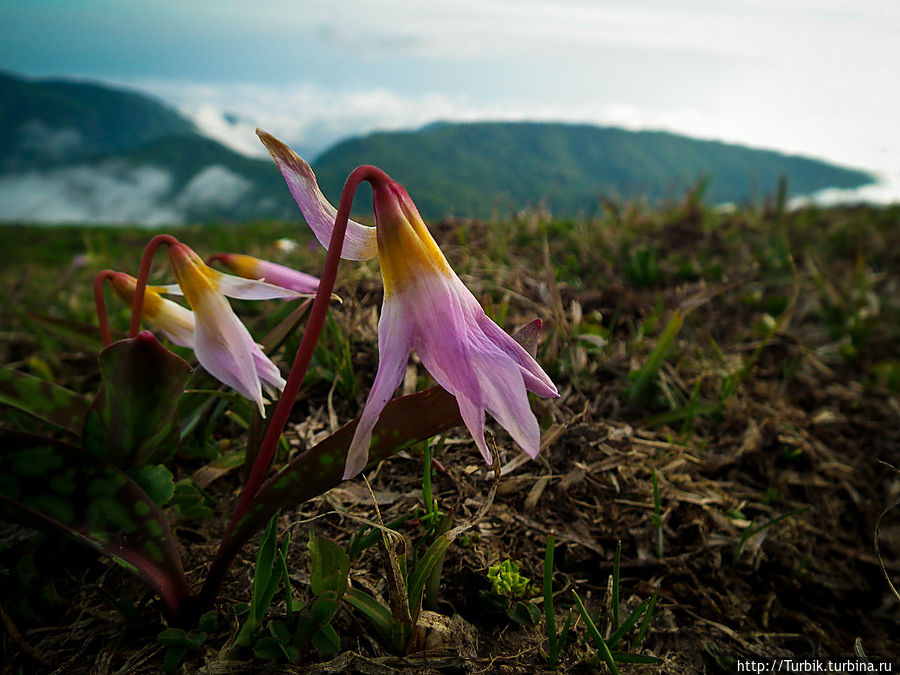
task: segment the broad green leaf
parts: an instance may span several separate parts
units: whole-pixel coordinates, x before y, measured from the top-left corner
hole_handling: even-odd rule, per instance
[[[345,598],[347,602],[370,619],[375,627],[385,640],[391,642],[398,627],[389,609],[369,594],[355,587],[351,587],[347,591]]]
[[[137,337],[118,341],[100,353],[99,362],[103,385],[86,418],[83,435],[83,446],[85,450],[122,468],[139,467],[163,462],[173,454],[179,438],[177,423],[177,404],[191,370],[186,362],[166,349],[149,332],[143,331]]]
[[[283,508],[292,508],[341,484],[346,456],[358,422],[357,418],[297,457],[262,485],[251,505],[237,520],[233,528],[223,539],[208,577],[205,589],[216,587],[220,583],[230,562],[253,534],[260,530],[273,515]],[[373,430],[369,454],[369,467],[401,451],[462,423],[455,397],[438,385],[424,391],[389,401],[382,411]],[[529,339],[532,348],[537,345],[530,337],[538,323],[532,322],[522,331]]]
[[[317,598],[309,605],[309,615],[315,621],[321,624],[328,623],[339,608],[341,606],[337,600],[330,598]]]
[[[157,641],[162,644],[167,645],[181,646],[182,645],[193,645],[191,639],[188,635],[185,630],[178,628],[168,628],[159,633],[157,637]]]
[[[318,629],[313,635],[311,640],[314,647],[324,654],[331,655],[336,654],[340,648],[340,640],[334,628],[329,624],[325,624]]]
[[[264,636],[258,640],[254,647],[254,655],[258,658],[264,660],[276,660],[282,656],[282,652],[281,645],[276,638],[269,636]]]
[[[89,407],[88,403],[83,396],[43,379],[9,368],[0,368],[0,403],[14,407],[57,427],[74,434],[78,435]]]
[[[66,533],[89,545],[139,576],[161,596],[170,612],[176,613],[189,593],[173,535],[162,512],[136,483],[116,467],[75,447],[54,439],[11,431],[0,433],[0,512],[26,524],[42,529]]]
[[[408,597],[410,613],[415,621],[418,617],[427,580],[432,570],[442,559],[448,550],[452,540],[446,533],[435,539],[416,566],[409,579]]]
[[[278,569],[274,564],[277,552],[277,514],[270,520],[260,544],[254,575],[253,599],[251,604],[253,616],[260,623],[271,604],[279,580]]]
[[[175,487],[173,475],[167,468],[161,465],[147,465],[141,467],[132,473],[132,477],[157,506],[164,507],[174,495]]]
[[[351,422],[304,453],[297,457],[261,487],[251,507],[237,523],[229,538],[224,542],[218,556],[224,559],[236,553],[253,534],[263,527],[272,515],[283,508],[291,508],[342,484],[345,459],[359,419]],[[392,455],[462,423],[455,397],[436,385],[422,392],[392,400],[385,407],[373,431],[369,467]]]
[[[536,605],[526,602],[518,601],[508,615],[511,619],[522,625],[536,625],[540,622],[541,614],[540,610]]]
[[[337,544],[331,540],[320,537],[316,537],[311,533],[309,545],[311,571],[310,576],[311,589],[316,596],[340,599],[343,595],[347,586],[350,568],[350,560],[344,550]]]

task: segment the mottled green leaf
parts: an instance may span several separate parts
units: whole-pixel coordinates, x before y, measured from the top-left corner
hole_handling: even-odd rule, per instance
[[[161,465],[146,465],[135,470],[131,475],[138,484],[157,506],[164,507],[173,496],[175,491],[175,485],[172,473],[165,467]]]
[[[311,532],[309,544],[310,562],[310,583],[313,593],[317,596],[339,599],[343,596],[347,586],[350,568],[350,560],[344,550],[336,543],[328,539],[314,536]]]
[[[358,422],[357,418],[296,458],[263,485],[249,510],[238,522],[219,554],[223,557],[239,550],[252,535],[264,526],[272,515],[283,508],[290,508],[341,484],[347,452]],[[392,400],[385,407],[373,431],[369,467],[400,451],[462,423],[455,398],[441,387],[436,386],[419,393]]]
[[[90,453],[103,458],[121,468],[140,467],[145,465],[162,463],[172,455],[178,443],[177,404],[191,370],[186,362],[163,347],[151,333],[144,331],[134,338],[120,340],[104,350],[98,357],[103,384],[86,418],[83,434],[83,448]]]
[[[288,465],[262,485],[251,507],[237,522],[231,533],[227,535],[217,555],[217,561],[231,560],[253,534],[262,528],[272,515],[282,509],[292,508],[341,484],[346,456],[358,422],[357,418],[291,461]],[[389,401],[381,413],[373,431],[369,454],[368,468],[405,449],[461,424],[462,420],[455,397],[438,385],[424,391]],[[513,336],[533,355],[537,345],[537,332],[540,328],[540,320],[534,320]],[[224,569],[213,569],[211,576],[223,573]]]
[[[89,406],[84,397],[63,387],[29,374],[6,367],[0,369],[0,403],[14,407],[57,427],[75,434],[79,433]]]
[[[163,513],[137,484],[116,467],[75,447],[55,439],[12,431],[0,433],[0,514],[38,528],[67,533],[89,545],[138,575],[160,595],[170,611],[175,613],[187,595],[188,591],[173,535]]]

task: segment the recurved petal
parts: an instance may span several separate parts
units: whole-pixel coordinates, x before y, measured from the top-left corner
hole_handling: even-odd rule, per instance
[[[401,307],[386,297],[383,306],[378,328],[379,346],[379,364],[375,379],[357,426],[349,449],[343,478],[347,480],[357,475],[364,469],[367,462],[373,429],[381,412],[399,385],[403,378],[410,351],[409,329]]]
[[[415,309],[416,331],[413,337],[413,346],[426,368],[440,384],[457,398],[463,418],[486,461],[490,463],[492,459],[484,440],[483,410],[489,412],[530,456],[535,456],[539,450],[540,432],[536,419],[529,406],[526,388],[532,388],[540,395],[557,396],[556,388],[530,355],[486,316],[474,297],[453,273],[450,277],[437,275],[406,290],[402,296],[408,307]]]
[[[194,306],[196,325],[194,337],[194,348],[198,361],[213,377],[236,390],[244,396],[258,405],[261,416],[265,417],[260,378],[257,370],[254,352],[259,349],[224,297],[214,293],[204,293]]]
[[[462,419],[470,433],[485,461],[489,464],[493,464],[493,459],[490,451],[487,446],[484,435],[485,417],[484,408],[477,404],[469,398],[459,393],[456,398]]]
[[[479,305],[480,315],[476,317],[476,323],[488,340],[507,355],[519,366],[526,388],[530,391],[544,398],[554,398],[559,396],[556,386],[531,355],[517,342],[488,317],[487,317]]]
[[[213,257],[222,263],[237,275],[246,279],[255,279],[300,293],[314,293],[318,287],[319,279],[313,276],[282,265],[243,254],[219,254]]]
[[[263,281],[252,279],[247,279],[223,273],[210,269],[207,273],[209,277],[215,284],[219,292],[228,297],[247,300],[286,299],[301,297],[311,293],[300,293],[294,290]],[[184,295],[183,291],[178,283],[156,287],[159,292],[171,295]]]
[[[267,395],[272,396],[282,391],[286,383],[277,366],[267,357],[258,343],[252,353],[255,366],[263,387]]]
[[[413,283],[406,284],[394,294],[412,328],[411,343],[426,369],[443,388],[457,396],[464,395],[480,406],[481,400],[477,379],[473,371],[470,356],[470,322],[460,302],[459,295],[452,286],[450,277],[430,269],[420,271]]]
[[[308,163],[287,146],[269,134],[261,130],[257,130],[257,134],[270,153],[305,219],[321,244],[328,249],[337,211],[325,197],[318,186],[315,175]],[[351,220],[348,224],[345,238],[341,253],[341,258],[353,260],[364,260],[374,257],[377,253],[376,229]]]
[[[473,365],[479,381],[484,408],[505,429],[509,432],[515,442],[532,458],[538,455],[540,443],[540,429],[536,418],[530,407],[524,382],[519,368],[505,355],[499,356],[491,354],[479,353],[474,355]]]

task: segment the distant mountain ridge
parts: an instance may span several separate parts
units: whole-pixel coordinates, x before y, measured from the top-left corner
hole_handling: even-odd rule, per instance
[[[192,122],[160,101],[136,92],[93,83],[49,80],[32,81],[0,72],[0,124],[6,133],[0,136],[0,221],[166,224],[217,221],[242,221],[260,218],[296,219],[300,216],[272,162],[246,157],[201,134]]]
[[[437,215],[467,215],[487,218],[494,208],[506,209],[545,204],[555,214],[570,215],[592,211],[601,198],[629,198],[639,195],[652,199],[676,199],[701,179],[708,179],[704,199],[710,203],[745,202],[773,194],[782,175],[786,177],[792,194],[806,194],[829,187],[854,188],[873,182],[871,174],[812,159],[714,141],[694,139],[662,131],[630,131],[618,128],[558,123],[516,122],[480,122],[472,123],[434,123],[416,131],[384,132],[340,142],[321,155],[313,164],[326,195],[340,189],[347,168],[365,162],[378,165],[406,187],[424,214]]]
[[[593,212],[601,198],[676,198],[701,177],[708,176],[707,202],[755,200],[774,191],[780,176],[786,176],[792,194],[802,194],[829,187],[857,187],[874,181],[872,175],[810,159],[658,132],[635,132],[609,127],[546,123],[438,123],[413,131],[376,133],[338,143],[312,162],[325,195],[336,201],[347,174],[358,164],[377,164],[405,186],[427,219],[455,216],[487,217],[543,203],[561,217]],[[105,85],[63,80],[27,80],[5,72],[0,75],[0,221],[168,224],[188,222],[241,221],[263,218],[297,220],[301,217],[272,162],[240,154],[200,133],[192,122],[163,103],[142,94]]]
[[[61,80],[30,81],[0,72],[0,127],[7,131],[0,137],[0,156],[3,170],[25,169],[134,149],[163,136],[197,134],[196,126],[177,112],[150,98],[137,93],[92,83]],[[42,133],[45,137],[43,143],[39,137]]]

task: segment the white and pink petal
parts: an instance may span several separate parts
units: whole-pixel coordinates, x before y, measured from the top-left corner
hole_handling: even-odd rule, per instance
[[[257,370],[254,352],[258,347],[245,327],[234,313],[224,296],[207,293],[194,308],[196,320],[194,339],[194,350],[200,364],[215,378],[257,404],[261,415],[265,417],[260,378]]]
[[[358,423],[348,452],[343,479],[355,478],[367,465],[373,429],[384,407],[391,398],[403,379],[410,352],[409,325],[400,307],[386,296],[383,306],[378,328],[379,360],[378,368],[374,381]]]
[[[319,188],[312,168],[290,148],[266,132],[257,129],[257,135],[267,148],[287,184],[289,190],[307,222],[320,243],[327,249],[329,245],[337,210],[325,197]],[[377,255],[376,229],[351,220],[349,220],[341,253],[342,258],[352,260],[367,260]]]

